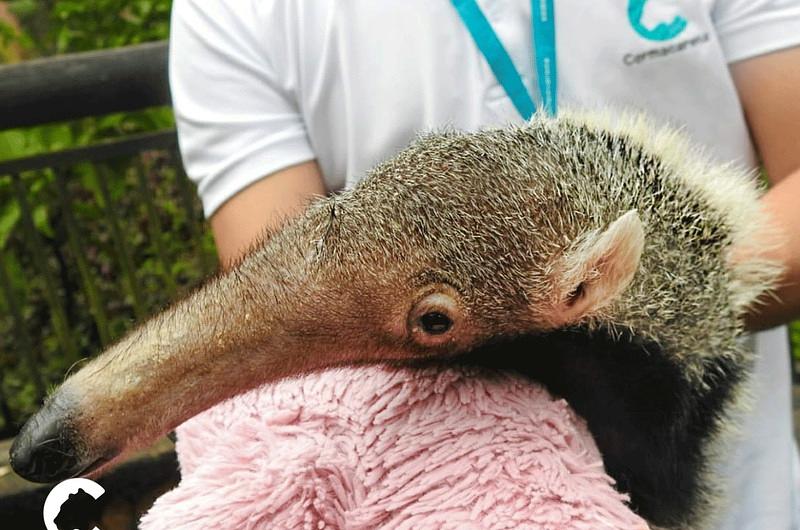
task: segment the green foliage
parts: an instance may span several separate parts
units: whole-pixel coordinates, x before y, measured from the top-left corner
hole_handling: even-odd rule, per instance
[[[138,318],[161,307],[209,273],[215,266],[213,239],[202,224],[199,204],[173,153],[154,151],[101,163],[81,163],[58,174],[51,169],[23,174],[17,186],[10,176],[0,176],[0,390],[1,410],[11,410],[11,417],[0,417],[0,434],[8,434],[36,408],[46,389],[58,383],[78,358],[89,357],[130,328]],[[128,45],[167,38],[170,0],[16,0],[7,3],[20,22],[21,30],[8,23],[0,23],[0,59],[13,56],[2,51],[15,48],[26,58]],[[35,155],[175,126],[170,108],[160,108],[137,112],[94,117],[73,122],[0,132],[0,161]],[[60,319],[68,335],[59,334]]]
[[[20,21],[23,29],[20,33],[4,23],[0,31],[0,45],[16,42],[32,56],[39,56],[117,47],[167,38],[171,0],[13,0],[8,3],[11,11]]]
[[[198,201],[190,200],[188,209],[184,205],[193,192],[169,152],[153,151],[103,164],[84,163],[71,168],[64,176],[65,189],[61,190],[53,171],[33,172],[22,175],[36,231],[47,259],[39,260],[33,248],[36,243],[23,229],[19,205],[13,201],[12,185],[4,181],[0,187],[0,199],[10,206],[0,219],[0,228],[6,231],[3,258],[13,297],[21,308],[21,321],[10,312],[7,298],[3,295],[0,316],[0,367],[2,374],[3,395],[8,396],[10,408],[21,417],[34,410],[40,398],[23,355],[30,342],[34,360],[45,386],[57,383],[76,359],[66,354],[57,334],[45,274],[49,273],[55,280],[55,296],[80,357],[91,356],[129,329],[135,321],[165,305],[209,273],[214,265],[214,245],[209,235],[200,224],[201,214]],[[132,264],[132,277],[126,277],[119,245],[121,241]],[[153,220],[145,207],[146,199],[157,205]],[[155,238],[147,231],[152,221],[157,227]],[[139,301],[144,313],[137,313],[135,296]],[[118,222],[118,233],[113,232],[112,217]],[[139,184],[142,177],[147,184],[144,191]],[[15,229],[7,231],[6,226],[16,223]]]

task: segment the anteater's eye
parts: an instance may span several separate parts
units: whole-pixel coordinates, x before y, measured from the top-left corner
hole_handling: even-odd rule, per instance
[[[435,285],[427,288],[420,294],[420,298],[415,302],[407,317],[408,332],[415,342],[423,346],[438,346],[454,342],[462,333],[464,315],[459,302],[459,295],[454,289],[446,285]]]
[[[433,311],[423,314],[420,318],[420,326],[423,331],[431,335],[439,335],[447,332],[452,326],[453,322],[446,314],[437,311]]]

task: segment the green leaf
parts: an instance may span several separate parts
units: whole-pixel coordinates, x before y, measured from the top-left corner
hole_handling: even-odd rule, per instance
[[[11,200],[5,204],[0,215],[0,249],[4,249],[9,238],[20,218],[20,206],[16,201]]]
[[[63,27],[57,32],[56,41],[56,48],[59,53],[65,53],[69,50],[71,42],[73,39],[72,31],[68,27]]]
[[[19,157],[28,154],[26,135],[21,130],[9,130],[0,132],[0,160],[5,160]]]
[[[48,204],[40,204],[33,208],[32,215],[34,226],[42,233],[50,237],[54,237],[54,231],[49,222],[48,208]]]
[[[28,289],[22,264],[19,261],[18,257],[13,252],[4,252],[1,259],[5,260],[6,271],[7,271],[12,288],[12,292],[20,293],[23,297],[27,296]]]
[[[19,18],[26,18],[36,13],[39,8],[36,0],[15,0],[7,3],[12,14]]]
[[[71,129],[68,124],[57,124],[44,126],[38,129],[39,139],[43,148],[48,151],[62,150],[75,145]]]
[[[105,202],[98,181],[99,177],[95,167],[87,162],[75,167],[75,171],[80,175],[80,180],[83,186],[92,192],[95,201],[101,208],[105,208]]]

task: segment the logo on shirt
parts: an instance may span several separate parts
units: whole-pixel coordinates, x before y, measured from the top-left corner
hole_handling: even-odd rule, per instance
[[[645,7],[649,0],[629,0],[628,5],[628,18],[631,25],[636,32],[641,36],[649,40],[656,41],[664,41],[673,39],[682,33],[686,28],[688,24],[686,19],[677,15],[668,22],[658,22],[655,26],[649,27],[645,25],[644,21]]]
[[[702,32],[702,28],[698,28],[701,32],[695,35],[688,35],[681,39],[675,39],[684,33],[689,23],[685,17],[675,13],[675,0],[656,0],[652,2],[645,0],[628,0],[627,16],[630,24],[638,35],[650,41],[654,41],[659,44],[650,44],[651,48],[632,51],[622,56],[622,62],[627,66],[636,66],[654,60],[661,59],[685,52],[709,42],[711,37],[709,32]]]

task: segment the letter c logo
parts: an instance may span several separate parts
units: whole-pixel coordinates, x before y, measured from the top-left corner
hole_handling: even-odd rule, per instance
[[[92,480],[83,478],[72,478],[64,481],[55,486],[49,493],[45,501],[43,509],[43,520],[47,530],[63,530],[67,528],[83,528],[95,519],[96,502],[105,492],[104,488]],[[96,525],[92,530],[99,530]]]
[[[667,23],[662,22],[651,28],[645,27],[642,21],[644,13],[645,5],[648,0],[629,0],[628,7],[628,18],[630,23],[636,32],[641,36],[647,39],[655,41],[665,41],[676,37],[686,29],[688,23],[686,19],[680,16],[675,16],[671,22]]]

